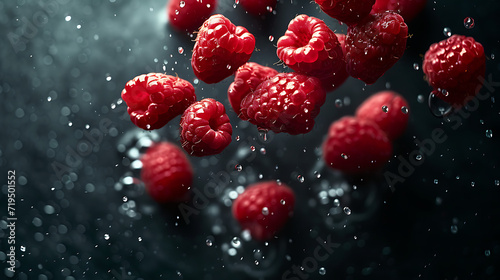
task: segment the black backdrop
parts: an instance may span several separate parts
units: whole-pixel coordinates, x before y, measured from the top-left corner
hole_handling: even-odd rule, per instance
[[[495,100],[500,78],[498,25],[499,3],[493,0],[469,1],[429,1],[420,16],[409,24],[410,36],[404,57],[375,84],[367,86],[351,77],[339,90],[329,94],[312,133],[298,136],[268,134],[266,142],[254,126],[239,120],[230,108],[226,93],[230,78],[214,86],[196,81],[190,66],[190,56],[194,38],[171,29],[166,22],[165,1],[123,1],[20,0],[0,2],[0,85],[1,107],[0,168],[2,173],[0,279],[221,279],[499,279],[500,194],[499,153],[499,99]],[[200,198],[185,205],[199,210],[186,218],[176,206],[159,206],[147,196],[138,179],[138,156],[151,141],[166,140],[178,143],[178,118],[156,132],[142,132],[132,125],[119,98],[124,84],[136,75],[149,72],[165,72],[193,82],[198,98],[213,97],[225,104],[234,129],[233,142],[221,155],[204,158],[190,158],[196,173],[193,188]],[[372,177],[348,178],[323,166],[319,148],[330,123],[344,115],[351,114],[368,95],[387,88],[398,91],[410,102],[410,120],[408,130],[394,145],[395,158],[384,169],[397,175],[400,162],[418,148],[413,141],[430,139],[434,129],[442,129],[448,138],[420,161],[392,191],[381,173]],[[481,91],[485,98],[462,112],[459,127],[431,114],[426,100],[430,90],[420,69],[423,55],[431,43],[444,39],[445,26],[453,33],[472,36],[484,46],[487,57],[487,84]],[[277,239],[267,243],[254,242],[242,234],[230,214],[231,200],[243,187],[252,182],[276,179],[291,185],[298,198],[294,216]],[[275,54],[275,44],[294,15],[304,13],[324,19],[333,30],[344,33],[346,28],[320,11],[314,1],[280,0],[274,13],[264,19],[252,17],[228,0],[221,0],[217,9],[236,24],[245,26],[257,38],[257,50],[250,60],[284,71]],[[9,273],[7,212],[8,170],[16,170],[16,274]],[[208,187],[217,185],[221,191],[219,195],[206,198]],[[467,30],[462,22],[467,16],[475,19],[475,27]],[[331,251],[323,248],[319,239],[336,244]],[[316,247],[330,254],[319,259],[315,253]],[[239,173],[234,168],[238,163],[243,167]],[[84,156],[74,156],[77,150]]]

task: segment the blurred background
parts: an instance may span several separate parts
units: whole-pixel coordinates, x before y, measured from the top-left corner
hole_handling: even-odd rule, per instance
[[[328,95],[313,131],[305,135],[259,134],[255,126],[239,120],[227,101],[227,90],[232,77],[212,86],[197,80],[189,64],[195,36],[173,30],[166,20],[166,1],[127,1],[17,0],[0,2],[0,113],[0,168],[1,172],[0,233],[0,279],[317,279],[500,279],[500,237],[500,149],[500,101],[496,96],[500,90],[498,18],[500,3],[494,0],[465,1],[439,0],[428,2],[423,12],[410,23],[407,50],[401,60],[372,86],[350,77],[343,86]],[[154,141],[169,141],[179,144],[178,117],[161,129],[151,132],[139,130],[130,121],[120,94],[127,81],[138,75],[150,72],[161,72],[178,76],[193,83],[198,99],[210,97],[225,103],[233,128],[233,141],[220,155],[190,159],[195,169],[194,189],[203,194],[206,187],[216,184],[222,192],[215,197],[190,201],[187,205],[197,211],[184,216],[177,206],[156,204],[145,192],[139,177],[141,153]],[[353,179],[326,168],[321,159],[321,144],[331,123],[342,116],[353,114],[357,106],[370,95],[385,88],[397,91],[410,102],[410,121],[407,131],[394,145],[394,157],[381,174]],[[421,68],[423,55],[430,45],[446,38],[450,33],[471,36],[484,45],[487,58],[486,82],[481,92],[486,98],[457,114],[462,125],[434,116],[427,100],[431,89],[424,80]],[[276,239],[266,243],[252,241],[231,218],[230,208],[233,200],[251,182],[278,179],[292,187],[298,197],[294,216]],[[222,13],[237,25],[245,26],[257,38],[256,50],[250,60],[283,71],[289,71],[278,63],[275,44],[293,17],[303,13],[323,19],[335,32],[346,33],[346,27],[323,13],[313,1],[280,0],[272,13],[264,17],[252,17],[231,0],[220,0],[215,13]],[[414,140],[429,140],[437,127],[444,130],[447,139],[426,155],[408,172],[397,171],[404,159],[417,149]],[[8,270],[9,253],[8,170],[15,170],[16,184],[15,274]],[[404,175],[391,189],[383,172]],[[329,254],[318,260],[314,252],[319,247]],[[463,26],[466,17],[474,18],[474,28]],[[322,241],[336,245],[326,249]]]

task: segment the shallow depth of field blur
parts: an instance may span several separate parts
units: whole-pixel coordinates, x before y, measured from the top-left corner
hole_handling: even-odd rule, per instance
[[[190,61],[195,36],[173,30],[168,24],[165,10],[166,1],[135,1],[15,0],[0,2],[0,126],[2,130],[0,140],[0,279],[276,279],[500,279],[500,273],[500,171],[500,97],[500,37],[497,29],[500,4],[494,0],[429,0],[425,9],[409,26],[407,49],[402,59],[372,86],[350,77],[341,88],[328,94],[312,132],[304,135],[260,134],[256,127],[239,119],[229,105],[226,93],[232,77],[211,86],[197,80],[191,68]],[[186,217],[177,207],[158,204],[149,197],[140,181],[140,155],[155,141],[170,141],[179,145],[179,116],[161,129],[150,132],[140,130],[131,123],[119,95],[126,82],[136,76],[150,72],[160,72],[186,79],[194,85],[198,99],[215,98],[226,106],[233,128],[233,141],[221,154],[202,158],[189,157],[195,169],[193,189],[202,194],[207,186],[217,184],[222,190],[220,195],[189,202],[197,211]],[[359,104],[373,93],[386,89],[397,91],[410,102],[408,131],[394,143],[394,157],[381,173],[366,177],[348,177],[325,166],[321,158],[321,145],[330,124],[344,115],[352,115]],[[481,91],[487,98],[464,110],[459,117],[462,124],[458,127],[434,115],[441,105],[427,102],[431,90],[421,70],[423,55],[431,44],[452,34],[472,36],[483,45],[486,53],[486,82]],[[253,241],[231,217],[231,204],[245,186],[261,180],[279,180],[293,188],[297,198],[294,215],[276,239],[266,243]],[[272,13],[262,18],[249,15],[231,0],[220,0],[215,13],[222,13],[237,25],[243,25],[257,38],[256,48],[250,60],[283,71],[290,71],[280,64],[276,55],[276,43],[293,17],[302,13],[322,19],[336,32],[345,33],[347,28],[323,13],[313,1],[280,0]],[[8,271],[7,171],[16,170],[16,274]],[[428,155],[421,153],[416,165],[400,167],[417,148],[415,141],[430,140],[435,129],[442,129],[447,137],[443,143],[432,143]],[[391,189],[384,177],[384,171],[398,174],[405,179]],[[336,244],[332,251],[324,249],[321,240]],[[315,250],[325,250],[319,259]]]

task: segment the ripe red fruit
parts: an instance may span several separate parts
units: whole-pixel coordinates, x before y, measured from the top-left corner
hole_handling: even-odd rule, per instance
[[[326,94],[320,83],[319,79],[292,72],[293,73],[280,73],[266,80],[259,85],[256,90],[245,96],[241,103],[240,119],[247,120],[256,125],[261,129],[274,131],[275,133],[284,132],[294,135],[306,133],[312,130],[314,123],[314,118],[320,113],[320,107],[324,104],[325,100]]]
[[[390,140],[395,140],[405,131],[408,123],[409,111],[409,106],[404,97],[393,91],[382,91],[373,95],[363,102],[358,108],[356,112],[356,117],[372,121],[378,125],[380,129],[384,131]]]
[[[172,119],[182,113],[191,104],[197,99],[192,84],[185,80],[172,76],[159,73],[151,73],[138,76],[128,82],[120,95],[128,107],[127,110],[133,123],[140,128],[147,130],[151,130],[161,128]]]
[[[257,63],[249,62],[239,67],[235,74],[234,82],[229,86],[228,91],[228,98],[231,105],[235,112],[240,116],[240,108],[241,102],[245,96],[254,91],[257,87],[261,83],[266,79],[273,76],[277,75],[279,73],[277,71],[269,67],[263,66]]]
[[[233,74],[239,67],[248,61],[255,47],[255,38],[246,28],[232,24],[231,21],[222,15],[218,14],[212,16],[204,22],[198,33],[193,51],[191,63],[195,75],[201,80],[209,84],[219,82]]]
[[[232,208],[233,215],[243,229],[250,231],[252,237],[260,241],[272,239],[279,230],[284,226],[287,221],[293,214],[293,210],[295,202],[295,196],[292,190],[284,184],[279,184],[274,181],[267,181],[258,183],[248,186],[244,192],[234,201]]]
[[[346,70],[344,55],[341,45],[338,40],[336,34],[320,19],[302,14],[291,20],[285,33],[278,41],[277,46],[277,56],[289,67],[299,73],[319,78],[323,86],[326,91],[331,91],[339,87],[349,76]]]
[[[189,197],[189,190],[191,186],[193,177],[193,171],[190,163],[183,151],[174,144],[166,142],[163,142],[152,145],[141,158],[143,166],[141,172],[141,178],[145,185],[146,189],[152,198],[158,202],[179,202],[185,200]]]
[[[182,146],[191,156],[205,156],[217,154],[226,148],[231,143],[232,128],[227,115],[223,104],[213,99],[208,98],[194,103],[188,107],[182,116],[180,124],[181,128],[181,140]]]
[[[376,124],[369,120],[352,117],[344,117],[331,124],[326,140],[323,142],[323,157],[326,164],[332,168],[348,173],[353,174],[369,173],[380,169],[390,158],[392,154],[392,146],[390,141],[387,136]]]
[[[240,5],[249,13],[255,15],[263,15],[272,12],[276,6],[277,2],[277,0],[239,0],[239,5]]]
[[[355,24],[359,22],[370,13],[371,9],[375,2],[375,0],[315,0],[315,1],[325,13],[334,18],[349,25]]]
[[[405,22],[409,22],[417,16],[424,8],[426,4],[427,0],[376,0],[376,1],[372,8],[372,13],[378,13],[383,12],[388,10],[396,12],[400,14],[404,18]]]
[[[344,59],[345,57],[346,52],[345,43],[346,35],[344,34],[336,33],[336,35],[342,49],[344,55]]]
[[[429,83],[434,89],[437,96],[446,102],[457,107],[461,107],[468,98],[476,95],[482,87],[482,82],[479,77],[484,77],[485,73],[485,65],[486,59],[483,46],[472,38],[460,35],[454,35],[447,39],[431,45],[424,58],[423,69]]]
[[[367,84],[372,84],[397,62],[401,57],[405,51],[408,32],[408,28],[403,19],[399,14],[392,12],[386,12],[367,16],[361,23],[349,28],[346,38],[346,53],[347,71],[350,75],[363,81]]]
[[[174,27],[179,30],[184,31],[191,31],[195,30],[200,27],[202,23],[206,20],[215,9],[217,5],[217,0],[205,0],[201,1],[197,0],[170,0],[167,7],[167,14],[169,19],[169,23]]]

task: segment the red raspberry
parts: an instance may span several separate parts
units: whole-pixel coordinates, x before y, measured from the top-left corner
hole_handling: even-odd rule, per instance
[[[289,67],[299,73],[319,78],[326,91],[331,91],[337,88],[346,80],[349,75],[346,71],[345,61],[341,46],[334,32],[321,20],[317,18],[304,15],[297,15],[289,24],[284,36],[279,39],[277,45],[277,56]]]
[[[145,185],[147,191],[153,199],[159,202],[179,202],[187,199],[189,195],[189,190],[191,186],[193,177],[193,171],[190,163],[183,151],[174,144],[167,142],[163,142],[152,145],[141,158],[143,166],[141,172],[141,178]]]
[[[320,107],[324,104],[325,100],[326,94],[320,83],[319,79],[292,72],[293,73],[280,73],[266,80],[258,86],[256,90],[245,97],[241,103],[241,111],[240,118],[244,120],[248,120],[259,127],[259,129],[272,130],[277,133],[282,132],[286,132],[293,135],[307,133],[314,127],[314,118],[320,113]]]
[[[482,82],[477,78],[485,76],[485,63],[486,59],[483,46],[472,38],[460,35],[454,35],[449,38],[438,43],[434,43],[425,54],[423,65],[423,70],[430,85],[435,89],[435,93],[443,100],[455,106],[461,107],[467,98],[478,93],[482,86]]]
[[[192,84],[185,80],[172,76],[159,73],[150,73],[138,76],[128,82],[122,92],[121,97],[128,107],[127,109],[132,122],[137,126],[143,129],[148,130],[158,129],[162,127],[175,117],[179,115],[191,104],[197,99]]]
[[[195,30],[200,27],[203,23],[210,15],[215,9],[217,4],[217,0],[170,0],[170,1],[167,7],[167,12],[170,24],[174,27],[179,30],[186,31],[191,31]]]
[[[407,102],[402,96],[395,92],[391,91],[382,91],[373,95],[362,103],[358,108],[356,112],[356,117],[372,121],[378,125],[387,135],[390,140],[394,140],[401,136],[407,127],[409,107]]]
[[[399,14],[392,12],[385,12],[385,13],[370,15],[357,25],[349,28],[346,38],[346,51],[347,71],[350,75],[363,81],[367,84],[372,84],[397,62],[403,54],[405,50],[408,33],[408,28],[403,19]]]
[[[181,140],[182,146],[191,156],[205,156],[218,154],[231,143],[232,127],[230,123],[223,104],[211,98],[208,98],[194,103],[188,107],[182,116],[180,124],[181,128]]]
[[[376,0],[315,0],[315,1],[325,13],[334,18],[349,25],[356,24],[369,14]]]
[[[231,21],[222,15],[218,14],[212,16],[204,22],[198,33],[192,56],[191,64],[195,74],[199,79],[209,84],[219,82],[233,74],[241,65],[248,61],[255,47],[255,38],[246,28],[232,24]]]
[[[337,38],[341,46],[344,56],[345,59],[345,57],[346,52],[345,43],[346,35],[344,34],[336,33]]]
[[[277,1],[278,0],[239,0],[239,4],[249,13],[255,15],[263,15],[272,12],[275,7],[276,7]]]
[[[329,129],[328,135],[323,145],[323,157],[326,164],[332,168],[340,170],[347,173],[356,174],[373,172],[381,168],[390,158],[392,154],[392,145],[386,134],[374,123],[368,120],[351,117],[344,117],[332,123]]]
[[[234,82],[229,86],[228,93],[228,98],[231,105],[235,112],[240,116],[240,106],[241,102],[245,96],[252,92],[256,89],[258,85],[268,78],[274,76],[278,74],[278,72],[272,68],[263,66],[259,64],[253,62],[249,62],[239,67],[235,74]]]
[[[248,186],[244,192],[234,201],[232,208],[233,215],[243,229],[249,230],[253,238],[262,241],[272,239],[279,230],[285,225],[287,221],[293,214],[293,210],[295,202],[295,196],[292,190],[284,184],[279,184],[274,181],[261,182]]]
[[[405,22],[409,22],[417,16],[424,8],[426,4],[427,0],[376,0],[376,1],[372,8],[372,13],[378,13],[383,12],[388,10],[396,12],[400,14],[404,18]]]

